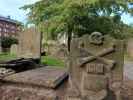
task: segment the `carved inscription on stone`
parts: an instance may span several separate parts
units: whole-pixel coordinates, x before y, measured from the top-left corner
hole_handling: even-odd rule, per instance
[[[92,63],[91,64],[87,64],[86,67],[88,69],[86,69],[88,73],[95,74],[104,74],[104,64],[100,64]]]

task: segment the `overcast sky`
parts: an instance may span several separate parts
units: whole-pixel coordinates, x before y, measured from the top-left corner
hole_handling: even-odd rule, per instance
[[[14,19],[18,20],[22,22],[26,22],[26,12],[23,12],[25,11],[18,9],[21,7],[25,5],[26,4],[31,4],[36,2],[40,0],[0,0],[0,15],[5,16],[11,16],[12,19]],[[133,17],[129,16],[131,15],[123,14],[122,18],[123,22],[129,24],[133,24]]]
[[[26,12],[21,9],[18,9],[21,7],[25,5],[26,4],[31,4],[37,2],[35,1],[40,1],[38,0],[0,0],[0,15],[7,17],[5,16],[11,16],[12,19],[14,19],[18,20],[22,22],[26,22]]]

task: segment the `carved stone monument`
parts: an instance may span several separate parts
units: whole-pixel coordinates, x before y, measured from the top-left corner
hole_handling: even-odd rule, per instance
[[[86,35],[81,38],[75,39],[72,41],[70,54],[69,59],[69,85],[68,92],[66,98],[66,100],[121,100],[121,94],[120,96],[122,82],[123,78],[123,59],[124,61],[123,52],[123,42],[118,40],[113,39],[107,36],[103,36],[100,32],[95,32],[90,35]]]
[[[39,32],[38,31],[36,28],[30,28],[26,30],[25,30],[19,34],[19,49],[18,53],[19,51],[18,57],[21,58],[27,58],[40,59],[41,53],[40,54],[41,50],[41,33]]]

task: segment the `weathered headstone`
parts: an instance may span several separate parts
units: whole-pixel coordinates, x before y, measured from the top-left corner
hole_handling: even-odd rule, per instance
[[[128,40],[127,45],[127,52],[130,57],[133,58],[133,38],[132,38]]]
[[[70,54],[69,59],[69,65],[68,63],[69,69],[69,87],[68,91],[67,96],[66,95],[67,100],[121,100],[121,96],[120,94],[122,81],[123,79],[123,53],[123,42],[121,41],[116,40],[109,37],[105,36],[98,32],[93,32],[90,36],[86,35],[81,38],[75,39],[72,41]]]
[[[28,29],[19,34],[19,53],[18,57],[21,58],[27,58],[40,59],[41,53],[41,33],[39,32],[38,31],[36,28],[31,28],[29,29]]]
[[[10,54],[14,54],[17,55],[18,51],[18,45],[17,44],[13,44],[12,46],[11,44],[10,53]]]

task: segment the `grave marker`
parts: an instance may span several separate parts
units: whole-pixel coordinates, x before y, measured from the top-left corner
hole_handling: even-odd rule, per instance
[[[31,28],[29,29],[28,29],[24,31],[21,33],[20,32],[19,41],[19,56],[18,54],[19,58],[27,58],[40,59],[41,55],[41,33],[39,32],[38,31],[36,28]]]
[[[86,35],[81,38],[75,39],[72,41],[70,54],[69,59],[69,83],[69,87],[67,96],[67,100],[121,100],[120,92],[121,90],[121,86],[123,78],[123,64],[124,60],[123,51],[123,42],[118,40],[113,39],[107,36],[103,36],[100,32],[95,32],[90,35]]]
[[[10,54],[14,54],[17,55],[18,51],[18,45],[17,44],[13,44],[12,46],[11,44],[10,53]]]

